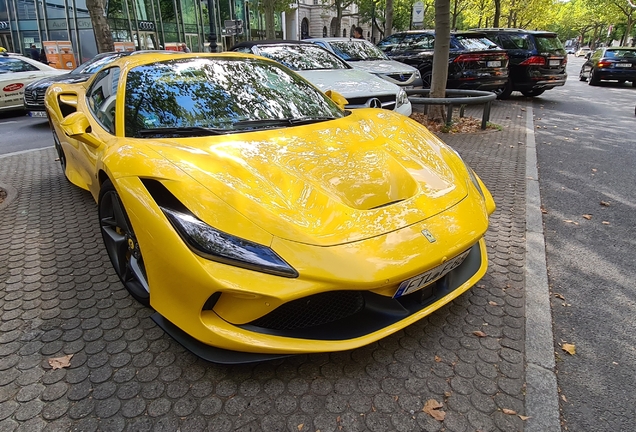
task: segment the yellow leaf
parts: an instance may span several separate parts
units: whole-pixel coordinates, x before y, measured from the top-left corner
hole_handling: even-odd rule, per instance
[[[560,299],[565,300],[564,296],[558,293],[553,294],[555,295],[555,297]]]
[[[530,417],[531,416],[527,416],[519,415],[519,418],[524,421],[529,419]]]
[[[493,301],[489,301],[489,305],[494,306],[498,306],[498,303],[497,303]]]
[[[602,221],[602,224],[605,225],[610,225],[610,222],[606,221]]]
[[[605,201],[601,201],[600,204],[602,206],[609,207],[610,205],[610,203]]]
[[[505,408],[501,411],[503,411],[503,413],[511,415],[517,415],[516,411],[509,409],[505,409]]]
[[[561,395],[562,400],[567,403],[568,401],[565,395]]]
[[[299,424],[297,427],[298,430],[301,431],[303,429],[304,425],[305,424]]]
[[[70,354],[65,356],[56,358],[52,358],[48,359],[48,363],[52,368],[54,370],[62,368],[65,368],[70,366],[70,361],[74,354]]]
[[[428,414],[435,419],[439,421],[443,421],[445,417],[445,412],[439,409],[442,408],[442,404],[433,399],[430,399],[426,401],[422,411]]]
[[[482,337],[487,337],[487,333],[486,335],[483,331],[477,330],[478,331],[473,331],[473,333],[475,336]]]
[[[576,353],[576,348],[574,344],[564,343],[562,346],[562,350],[566,351],[567,352],[571,355],[575,355]]]
[[[592,219],[592,215],[590,214],[586,214],[582,216],[584,218],[588,220],[591,220]]]
[[[442,361],[441,357],[440,357],[436,355],[434,359],[436,363],[437,362],[441,362]]]

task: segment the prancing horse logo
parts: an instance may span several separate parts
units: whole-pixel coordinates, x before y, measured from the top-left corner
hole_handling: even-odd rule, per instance
[[[367,106],[373,108],[382,108],[382,104],[380,100],[377,98],[372,98],[367,101]]]
[[[436,240],[432,233],[426,229],[423,229],[421,232],[424,236],[430,243],[434,243]]]

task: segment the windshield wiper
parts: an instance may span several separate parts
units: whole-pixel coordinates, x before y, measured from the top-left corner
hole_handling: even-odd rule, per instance
[[[142,129],[136,132],[138,136],[149,136],[153,135],[163,137],[199,136],[220,135],[231,133],[231,130],[196,126],[189,127],[176,127],[156,128]]]
[[[294,126],[322,122],[335,119],[335,117],[329,116],[317,116],[313,117],[309,116],[307,117],[290,118],[270,119],[266,119],[244,120],[235,122],[232,126],[243,126],[257,128],[262,127]]]

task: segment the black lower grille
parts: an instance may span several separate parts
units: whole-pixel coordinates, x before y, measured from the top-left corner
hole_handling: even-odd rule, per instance
[[[44,91],[40,92],[36,90],[26,90],[24,94],[24,99],[28,105],[43,105],[44,103],[44,97],[45,93]]]
[[[313,327],[334,322],[352,315],[363,309],[365,304],[361,291],[333,291],[313,295],[285,303],[268,314],[250,323],[250,325],[275,330],[289,330]]]

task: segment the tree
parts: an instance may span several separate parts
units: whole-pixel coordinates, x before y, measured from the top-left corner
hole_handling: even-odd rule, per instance
[[[86,6],[89,12],[96,40],[98,52],[100,53],[105,52],[114,51],[114,45],[112,35],[109,24],[106,17],[103,0],[86,0]]]
[[[275,39],[275,13],[285,12],[288,13],[297,9],[288,0],[263,0],[259,2],[259,12],[264,13],[265,24],[266,39],[272,40]]]
[[[430,94],[430,98],[444,98],[446,94],[446,86],[448,75],[448,64],[450,45],[450,0],[435,0],[435,37],[431,87]],[[444,122],[444,110],[442,105],[433,105],[429,111],[429,116],[433,121],[440,122]]]
[[[336,11],[335,24],[335,32],[336,36],[341,35],[341,21],[344,14],[344,10],[348,8],[353,4],[355,0],[323,0],[323,4],[327,6],[330,9]]]

